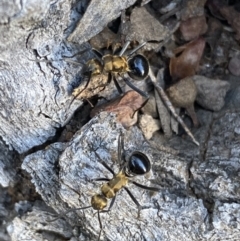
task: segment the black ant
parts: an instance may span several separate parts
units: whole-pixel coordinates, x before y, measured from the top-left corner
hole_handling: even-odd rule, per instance
[[[143,80],[148,77],[149,71],[149,64],[147,59],[143,55],[139,54],[134,55],[134,53],[144,46],[147,42],[142,43],[125,55],[124,54],[130,43],[128,40],[123,47],[119,54],[111,54],[103,55],[96,50],[93,50],[98,58],[90,59],[83,68],[82,74],[88,78],[86,85],[82,89],[82,86],[75,89],[73,93],[75,97],[73,100],[79,96],[82,92],[88,88],[89,95],[93,96],[97,88],[95,84],[90,84],[91,80],[95,77],[99,77],[103,75],[108,76],[106,81],[99,81],[99,87],[104,88],[112,79],[119,93],[123,96],[123,91],[118,83],[117,79],[121,79],[131,88],[137,92],[144,97],[148,100],[149,96],[130,82],[129,77],[135,80]]]
[[[143,153],[138,151],[134,151],[131,155],[128,161],[126,161],[124,151],[123,137],[120,133],[118,140],[118,161],[120,165],[120,171],[116,174],[105,162],[101,160],[100,156],[95,152],[101,163],[105,168],[113,174],[113,179],[105,178],[101,178],[93,179],[93,181],[102,181],[106,182],[101,186],[101,191],[92,196],[91,201],[91,205],[84,207],[71,209],[60,215],[56,218],[48,221],[52,222],[72,211],[81,210],[91,208],[97,210],[98,217],[100,228],[100,232],[98,238],[100,240],[102,229],[102,225],[100,217],[100,212],[106,212],[110,211],[115,201],[117,192],[122,189],[126,190],[126,191],[138,208],[138,218],[142,207],[133,195],[130,190],[126,187],[129,182],[141,188],[151,191],[159,191],[160,189],[156,187],[148,187],[131,180],[134,176],[143,175],[149,172],[151,168],[151,164],[149,158]],[[107,211],[103,209],[107,207],[108,199],[111,199],[111,202]]]

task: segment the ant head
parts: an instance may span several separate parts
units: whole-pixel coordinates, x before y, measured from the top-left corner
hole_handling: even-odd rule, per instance
[[[128,63],[130,71],[128,73],[131,78],[135,80],[141,80],[145,79],[148,75],[149,71],[149,64],[147,60],[143,55],[138,54],[128,59]]]
[[[136,151],[135,152],[134,151],[130,157],[125,170],[127,175],[130,176],[143,175],[150,171],[151,167],[151,164],[149,158],[144,154],[140,152]]]

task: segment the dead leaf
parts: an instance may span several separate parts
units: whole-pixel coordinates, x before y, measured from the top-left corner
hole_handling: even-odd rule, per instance
[[[179,47],[179,48],[175,49],[174,53],[177,54],[181,53],[178,57],[174,57],[170,59],[170,67],[169,65],[170,70],[170,74],[174,82],[177,80],[183,79],[183,78],[195,75],[198,69],[199,65],[199,63],[201,59],[205,45],[205,40],[201,37],[202,38],[198,38],[198,39]]]
[[[188,20],[181,22],[180,26],[180,30],[184,40],[189,41],[198,38],[198,37],[206,32],[208,27],[207,25],[205,16],[200,16],[196,17],[190,18]]]
[[[203,16],[204,14],[204,6],[207,0],[197,0],[193,1],[186,1],[186,7],[182,8],[181,13],[181,20],[184,21],[185,21],[190,18],[199,16]]]
[[[143,106],[145,101],[143,96],[142,96],[138,93],[135,91],[131,90],[123,94],[125,95],[105,104],[101,105],[94,108],[91,113],[91,117],[93,117],[99,113],[100,112],[104,111],[116,113],[117,117],[117,120],[126,128],[127,128],[137,123],[137,111]]]
[[[153,135],[156,131],[160,130],[161,128],[160,120],[156,119],[154,119],[151,115],[145,114],[144,115],[140,115],[139,120],[139,126],[142,131],[144,135],[147,140],[151,139]]]

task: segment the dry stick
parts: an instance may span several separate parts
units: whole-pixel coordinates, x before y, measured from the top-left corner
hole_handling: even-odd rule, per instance
[[[185,124],[182,119],[176,112],[173,106],[165,92],[162,88],[158,85],[157,80],[155,76],[152,71],[151,67],[150,66],[149,72],[149,76],[155,88],[162,99],[165,103],[168,108],[171,112],[172,114],[181,125],[186,132],[191,138],[194,143],[198,146],[199,146],[199,142],[196,140],[191,132]]]

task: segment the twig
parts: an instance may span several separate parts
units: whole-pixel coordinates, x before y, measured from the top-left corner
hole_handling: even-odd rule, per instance
[[[181,125],[186,132],[191,138],[194,143],[198,146],[199,146],[199,143],[195,138],[191,132],[185,124],[182,119],[176,112],[171,102],[165,92],[160,86],[157,82],[157,80],[150,66],[149,72],[149,76],[153,84],[159,95],[162,99],[172,114]]]

